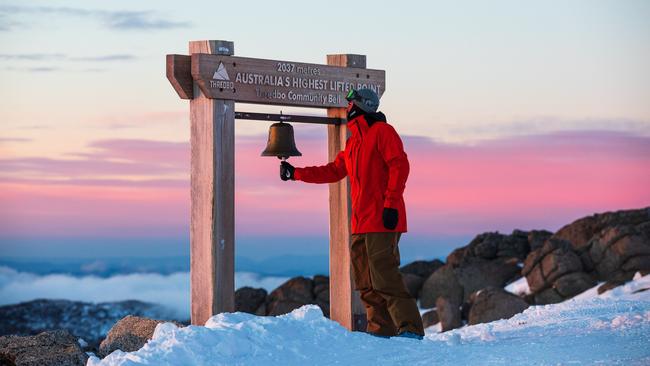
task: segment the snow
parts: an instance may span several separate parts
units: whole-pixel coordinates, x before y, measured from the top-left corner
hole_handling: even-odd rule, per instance
[[[637,271],[632,281],[627,282],[626,284],[605,292],[602,294],[598,295],[597,290],[602,284],[601,283],[573,298],[578,300],[596,297],[604,298],[640,300],[650,301],[650,275],[643,276]],[[644,289],[648,289],[645,291],[639,291]]]
[[[504,288],[506,291],[510,292],[519,296],[525,295],[531,293],[526,277],[521,277],[521,278],[511,283]]]
[[[317,305],[306,305],[286,315],[274,317],[262,317],[244,313],[224,313],[211,317],[204,326],[191,326],[179,328],[170,323],[158,324],[152,339],[140,350],[128,353],[117,350],[102,360],[91,356],[87,366],[147,365],[306,365],[393,365],[398,364],[421,365],[460,365],[464,364],[499,365],[509,364],[544,365],[570,364],[583,365],[599,364],[610,365],[650,365],[650,291],[634,292],[640,289],[650,287],[650,276],[637,276],[633,282],[605,296],[596,296],[592,293],[557,304],[531,307],[509,319],[470,326],[439,334],[429,332],[423,341],[399,338],[386,339],[374,337],[360,332],[349,332],[335,322],[325,318]]]

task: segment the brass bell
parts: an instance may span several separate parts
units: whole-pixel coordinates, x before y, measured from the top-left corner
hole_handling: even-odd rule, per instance
[[[295,144],[293,127],[287,123],[279,122],[271,125],[269,129],[269,135],[266,149],[261,154],[261,156],[276,156],[280,159],[286,159],[292,156],[303,156],[297,149]]]

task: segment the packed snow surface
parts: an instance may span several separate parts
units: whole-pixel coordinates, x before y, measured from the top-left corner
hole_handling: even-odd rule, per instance
[[[225,313],[214,316],[203,326],[191,326],[179,328],[170,323],[158,324],[152,339],[139,351],[127,353],[116,351],[102,360],[91,356],[87,366],[130,365],[369,365],[507,365],[515,364],[538,365],[650,365],[650,291],[638,291],[650,287],[650,276],[637,276],[634,281],[605,296],[597,296],[595,292],[558,304],[532,307],[509,319],[465,327],[444,333],[429,333],[423,341],[400,338],[382,339],[358,332],[349,332],[335,322],[325,318],[317,305],[307,305],[283,316],[263,317],[242,313]]]

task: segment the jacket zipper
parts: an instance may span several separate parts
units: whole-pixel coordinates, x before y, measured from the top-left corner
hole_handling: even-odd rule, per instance
[[[359,142],[357,146],[357,149],[355,157],[355,175],[357,182],[357,188],[359,192],[357,199],[355,203],[356,210],[354,210],[354,214],[356,221],[357,225],[359,225],[359,220],[357,214],[357,210],[359,209],[358,204],[361,189],[360,186],[360,177],[358,172],[359,166],[359,158],[361,147],[363,140],[363,134],[361,129],[360,122],[357,122],[357,127],[359,134]]]

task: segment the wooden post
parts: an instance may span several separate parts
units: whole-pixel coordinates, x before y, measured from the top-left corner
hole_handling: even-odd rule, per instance
[[[338,322],[349,330],[366,330],[366,319],[365,310],[360,300],[359,293],[355,291],[351,275],[350,252],[350,219],[351,215],[350,188],[349,178],[329,185],[330,252],[330,318]],[[333,161],[338,153],[344,149],[349,133],[346,125],[328,125],[328,155],[329,161]],[[327,65],[361,68],[366,68],[366,57],[362,55],[340,54],[327,56]],[[328,117],[346,118],[346,108],[328,108]]]
[[[191,280],[191,322],[195,325],[203,325],[211,316],[221,312],[234,312],[234,100],[207,99],[194,81],[192,98],[190,102],[191,128],[191,219],[190,232]],[[234,55],[234,42],[222,41],[191,41],[189,45],[189,54],[200,53]]]

